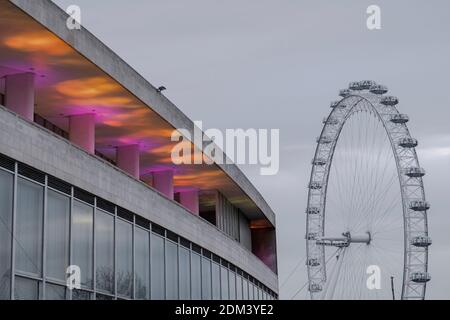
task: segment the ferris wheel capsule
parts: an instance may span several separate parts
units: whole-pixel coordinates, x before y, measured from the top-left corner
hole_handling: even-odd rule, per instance
[[[315,267],[320,266],[320,262],[319,259],[315,258],[311,258],[307,260],[307,265],[313,267]]]
[[[429,208],[430,210],[430,205],[427,201],[421,200],[415,200],[417,201],[412,201],[409,206],[410,209],[414,211],[427,211]]]
[[[418,146],[418,142],[417,139],[411,138],[412,137],[408,137],[400,139],[399,143],[399,147],[400,146],[404,148],[414,148]]]
[[[428,247],[432,244],[432,240],[430,237],[426,236],[419,236],[412,238],[410,242],[411,244],[412,245],[418,247]]]
[[[349,89],[342,89],[341,91],[340,89],[339,96],[340,96],[344,98],[350,96],[351,94],[351,90]]]
[[[386,86],[380,85],[373,85],[375,86],[371,86],[369,89],[370,92],[379,95],[386,94],[388,92],[388,88]]]
[[[394,114],[392,115],[391,116],[390,121],[396,124],[404,124],[410,121],[408,115],[404,114]]]
[[[312,164],[318,166],[322,166],[326,164],[327,164],[327,160],[322,158],[316,158],[312,160]]]
[[[423,168],[415,167],[409,167],[411,168],[406,168],[404,171],[406,176],[413,178],[423,177],[425,174],[426,173],[424,169]]]
[[[322,144],[329,144],[333,142],[334,140],[334,139],[328,136],[323,136],[318,138],[317,139],[317,143]]]
[[[340,122],[336,118],[332,117],[327,117],[323,119],[323,124],[328,125],[338,125]]]
[[[315,190],[318,190],[322,188],[322,184],[319,182],[312,182],[308,185],[309,189]]]
[[[346,108],[346,105],[342,103],[340,102],[342,101],[335,101],[331,102],[330,106],[332,109],[340,107],[338,108]]]
[[[386,96],[381,99],[381,104],[385,105],[386,106],[394,106],[398,104],[399,103],[399,99],[397,97],[391,96]]]
[[[410,275],[410,279],[412,282],[419,283],[425,283],[430,281],[431,280],[431,276],[426,272],[414,272]]]
[[[308,209],[307,207],[306,213],[312,215],[318,215],[320,212],[320,208],[316,207],[309,207]]]
[[[320,284],[312,283],[309,287],[309,291],[313,293],[321,292],[323,289],[321,285]]]
[[[352,90],[358,90],[358,91],[370,89],[371,87],[376,85],[376,82],[369,80],[366,80],[362,81],[350,82],[349,88]]]
[[[318,234],[314,232],[309,232],[311,233],[307,233],[306,238],[306,239],[310,241],[317,240],[318,236]]]

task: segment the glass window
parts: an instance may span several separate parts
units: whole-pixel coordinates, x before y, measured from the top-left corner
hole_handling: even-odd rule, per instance
[[[46,300],[55,300],[53,301],[60,300],[66,300],[66,288],[62,286],[50,284],[46,284],[46,290],[45,294],[46,296]]]
[[[221,288],[222,300],[229,300],[229,284],[228,273],[228,269],[222,266],[221,269]]]
[[[73,290],[72,293],[72,300],[91,300],[91,296],[92,294],[88,292],[80,290]]]
[[[249,281],[249,300],[253,300],[255,299],[254,296],[254,287],[253,283]]]
[[[132,297],[133,283],[133,228],[131,224],[119,219],[117,221],[116,243],[117,261],[117,293],[125,297]]]
[[[214,263],[212,263],[212,299],[215,300],[220,300],[221,298],[221,294],[220,275],[220,267],[218,264]]]
[[[20,178],[18,181],[17,218],[16,227],[16,266],[17,270],[39,276],[41,275],[42,259],[42,236],[43,220],[43,187],[36,184]]]
[[[180,245],[179,250],[179,270],[180,296],[180,300],[189,300],[191,296],[190,291],[190,276],[191,272],[190,271],[190,251]]]
[[[74,201],[73,207],[72,220],[72,263],[80,268],[81,272],[81,285],[92,289],[93,271],[93,208],[87,205],[77,201]]]
[[[202,261],[202,299],[205,300],[211,300],[212,298],[212,282],[211,265],[211,261],[203,256]]]
[[[0,170],[0,248],[0,300],[10,299],[11,261],[12,221],[13,186],[13,175]]]
[[[98,210],[96,213],[95,226],[96,262],[96,289],[110,293],[114,293],[114,217],[102,211]]]
[[[229,288],[230,292],[229,294],[230,300],[236,300],[236,275],[234,272],[230,271],[229,272]]]
[[[40,283],[37,281],[24,278],[20,277],[16,277],[15,280],[15,300],[38,300],[40,297]]]
[[[95,300],[104,301],[109,301],[114,300],[114,297],[106,295],[98,294],[97,292]]]
[[[150,247],[149,232],[140,228],[135,228],[135,267],[136,277],[135,281],[136,289],[136,299],[145,300],[150,299]]]
[[[166,240],[166,253],[165,257],[166,261],[165,265],[166,271],[166,298],[169,300],[174,300],[178,299],[178,245],[170,241]]]
[[[70,199],[66,196],[60,194],[51,190],[48,190],[48,197],[46,221],[46,274],[47,277],[63,281],[66,279],[66,271],[69,264],[69,235],[70,213]]]
[[[151,290],[151,296],[153,300],[161,300],[165,299],[165,279],[164,256],[164,239],[157,235],[152,233],[151,238]]]
[[[191,253],[191,262],[192,268],[191,272],[192,290],[192,299],[195,300],[201,300],[201,295],[202,297],[201,290],[201,256],[195,253]]]
[[[249,289],[249,284],[247,280],[245,279],[243,279],[243,300],[249,300],[249,292],[248,287]]]
[[[238,275],[236,277],[236,299],[238,300],[242,300],[243,298],[243,288],[242,277]]]

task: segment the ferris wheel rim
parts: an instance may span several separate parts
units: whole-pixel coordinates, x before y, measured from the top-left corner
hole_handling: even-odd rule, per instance
[[[311,239],[311,214],[318,214],[321,218],[320,229],[322,236],[325,231],[326,202],[330,170],[336,146],[342,130],[356,108],[363,102],[367,103],[376,116],[382,123],[390,143],[397,170],[401,193],[403,224],[403,277],[401,299],[425,299],[426,284],[430,279],[428,272],[428,247],[431,243],[428,231],[427,211],[429,206],[425,199],[425,192],[422,178],[425,173],[420,166],[418,157],[415,148],[417,141],[411,137],[409,130],[406,124],[409,120],[407,116],[400,113],[396,107],[399,101],[396,97],[385,95],[387,91],[386,87],[378,85],[371,81],[363,81],[350,84],[350,89],[341,90],[342,99],[331,104],[333,109],[325,120],[318,142],[313,161],[309,185],[306,230],[307,269],[310,295],[315,298],[315,290],[323,289],[315,286],[318,282],[311,274],[317,269],[317,265],[312,265],[308,262],[312,259],[311,250],[316,244],[317,239]],[[417,179],[422,200],[417,200],[416,208],[420,209],[423,213],[421,231],[414,231],[422,234],[423,246],[418,258],[413,256],[411,249],[413,245],[411,241],[413,232],[408,221],[413,205],[413,200],[404,185],[406,173]],[[393,131],[394,126],[400,126],[404,142],[414,159],[411,163],[416,164],[416,167],[406,167],[404,162],[399,156],[399,148],[401,144]],[[318,250],[322,264],[319,269],[324,283],[327,277],[325,258],[325,250],[323,246]],[[315,175],[315,166],[325,165],[326,169],[321,182],[316,180]],[[320,206],[312,207],[312,193],[320,188]],[[326,134],[326,129],[332,125],[337,125],[335,136],[330,139]],[[326,158],[319,155],[322,144],[331,144]],[[345,116],[336,123],[328,123],[335,113],[341,113]],[[356,101],[350,107],[343,103],[353,99]],[[422,261],[421,265],[416,262],[413,267],[411,262],[413,258]],[[414,273],[414,269],[423,271]],[[388,113],[380,113],[389,109]]]

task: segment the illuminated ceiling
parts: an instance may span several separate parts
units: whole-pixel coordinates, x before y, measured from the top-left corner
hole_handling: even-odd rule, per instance
[[[235,205],[244,211],[249,218],[254,219],[263,217],[262,212],[246,194],[216,165],[186,165],[176,166],[171,162],[170,152],[174,143],[169,140],[174,128],[151,109],[93,63],[29,16],[8,1],[0,0],[0,77],[10,74],[26,72],[33,72],[36,76],[36,112],[64,130],[68,131],[68,116],[79,114],[96,113],[96,149],[111,159],[115,159],[115,148],[122,145],[139,144],[141,149],[141,174],[143,180],[154,171],[170,169],[175,171],[174,184],[176,192],[186,189],[219,190]]]

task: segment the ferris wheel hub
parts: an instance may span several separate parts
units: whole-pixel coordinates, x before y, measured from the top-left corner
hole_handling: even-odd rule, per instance
[[[342,237],[321,237],[316,240],[316,245],[340,247],[338,248],[349,247],[353,243],[364,243],[368,245],[372,242],[372,237],[370,232],[365,232],[367,233],[353,235],[349,232],[342,233]]]

